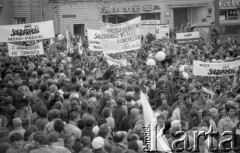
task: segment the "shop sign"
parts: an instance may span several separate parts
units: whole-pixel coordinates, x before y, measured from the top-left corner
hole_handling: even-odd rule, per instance
[[[161,10],[161,8],[157,5],[145,5],[141,7],[139,6],[125,6],[121,7],[117,6],[111,7],[103,7],[102,9],[102,13],[110,13],[114,12],[112,13],[125,12],[136,12],[145,11],[149,12],[152,11]]]
[[[109,7],[103,7],[102,9],[102,13],[111,13],[111,10],[113,10]]]
[[[219,4],[220,7],[235,7],[240,8],[240,0],[223,0],[225,1],[220,1]]]
[[[124,12],[130,12],[131,11],[131,7],[129,6],[125,7],[123,7]]]

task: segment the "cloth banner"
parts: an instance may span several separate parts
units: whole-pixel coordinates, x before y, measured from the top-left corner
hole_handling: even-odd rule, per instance
[[[0,26],[0,32],[1,36],[0,38],[0,42],[12,42],[31,41],[46,39],[53,38],[55,37],[54,31],[54,27],[52,19],[51,21],[39,22],[26,24],[10,25],[6,25]]]
[[[169,25],[160,25],[156,26],[155,30],[156,34],[156,38],[159,39],[166,38],[168,36],[169,37],[170,30],[169,29]]]
[[[123,66],[126,67],[127,65],[127,60],[126,59],[118,60],[114,59],[109,56],[105,54],[104,57],[108,58],[107,59],[108,64],[111,65],[118,65],[119,67]]]
[[[101,40],[103,52],[106,54],[109,53],[115,53],[129,51],[139,49],[141,46],[141,17],[138,17],[134,19],[127,22],[122,23],[118,24],[104,23],[102,23],[101,28]]]
[[[209,95],[211,100],[213,99],[215,93],[212,91],[204,87],[202,88],[204,93],[208,95]]]
[[[180,109],[178,106],[173,112],[171,119],[172,120],[181,120]]]
[[[225,74],[231,76],[231,75],[235,75],[237,71],[239,66],[240,66],[240,60],[231,62],[217,63],[210,63],[198,61],[193,61],[193,75],[202,76],[211,76],[215,77],[218,76],[222,76],[222,74]]]
[[[44,50],[42,41],[34,45],[30,46],[24,46],[16,45],[8,43],[8,46],[9,56],[13,57],[14,56],[27,56],[38,55],[42,55],[44,54]]]
[[[198,43],[199,41],[200,36],[199,32],[188,32],[184,33],[177,33],[176,36],[177,43],[181,45],[185,45],[189,43],[190,44]]]
[[[82,54],[83,53],[82,40],[80,35],[79,40],[78,46],[79,54]]]
[[[87,32],[88,36],[88,40],[89,50],[94,51],[102,51],[101,40],[101,31],[99,30],[94,30],[88,29]]]
[[[69,30],[66,31],[67,47],[67,52],[70,52],[68,51],[72,52],[71,47],[71,38]]]
[[[143,130],[144,134],[146,132],[149,137],[150,135],[150,146],[143,146],[143,150],[153,151],[170,152],[168,153],[172,152],[170,147],[163,134],[163,128],[158,131],[156,128],[156,124],[157,122],[155,116],[154,118],[154,113],[145,94],[142,91],[140,94],[141,99],[140,100],[141,106],[142,104],[143,112],[144,122],[145,124]],[[146,125],[149,129],[147,131],[145,129]],[[150,132],[147,132],[148,131]]]

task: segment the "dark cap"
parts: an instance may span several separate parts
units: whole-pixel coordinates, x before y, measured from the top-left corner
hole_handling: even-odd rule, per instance
[[[202,113],[202,117],[207,116],[211,116],[211,114],[209,110],[207,109],[206,111],[205,109]]]

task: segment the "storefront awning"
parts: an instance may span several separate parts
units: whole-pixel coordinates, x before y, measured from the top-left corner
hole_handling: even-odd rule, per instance
[[[169,4],[169,6],[171,9],[176,8],[181,8],[196,7],[202,7],[207,5],[210,3],[176,3],[172,4]]]

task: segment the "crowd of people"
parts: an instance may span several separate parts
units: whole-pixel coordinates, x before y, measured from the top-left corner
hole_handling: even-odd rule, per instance
[[[110,65],[104,56],[102,52],[93,52],[88,49],[87,38],[83,38],[83,53],[79,53],[78,42],[79,38],[72,36],[73,49],[67,53],[66,39],[62,40],[55,39],[55,43],[50,45],[50,41],[44,40],[45,55],[38,56],[8,57],[7,43],[2,43],[0,49],[0,149],[0,153],[131,153],[143,153],[144,137],[142,130],[144,125],[143,110],[141,103],[141,91],[146,95],[153,110],[158,113],[157,120],[159,128],[163,128],[167,123],[171,125],[164,133],[170,147],[173,141],[180,137],[174,134],[178,131],[185,131],[192,139],[194,131],[208,131],[211,125],[219,134],[211,141],[215,145],[228,136],[221,136],[224,131],[232,131],[236,136],[235,146],[240,146],[240,127],[239,118],[240,88],[238,71],[234,76],[224,77],[205,77],[193,76],[192,67],[193,60],[218,63],[238,60],[240,55],[240,43],[230,37],[227,42],[215,41],[205,41],[201,39],[198,43],[180,47],[174,39],[155,39],[154,35],[149,35],[142,37],[142,47],[138,50],[108,55],[115,59],[127,59],[128,63],[126,67],[122,66]],[[195,152],[210,152],[208,146],[206,137],[201,137],[199,145],[200,150]],[[166,57],[164,61],[159,61],[155,58],[156,52],[165,51]],[[150,57],[156,61],[156,66],[149,66],[145,63]],[[203,91],[203,87],[215,93],[212,97]],[[180,118],[176,119],[174,113],[177,107],[180,111]],[[24,43],[17,44],[28,45],[33,43]],[[229,147],[230,143],[226,143],[225,148]],[[188,73],[187,78],[182,72]],[[182,152],[192,152],[186,150]]]

